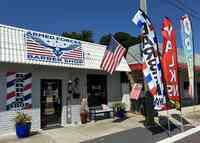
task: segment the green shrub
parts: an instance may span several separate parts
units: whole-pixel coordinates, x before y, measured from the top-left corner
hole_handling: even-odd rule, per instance
[[[30,123],[31,121],[31,116],[30,116],[27,114],[20,112],[18,112],[15,118],[15,123],[18,124],[22,123],[20,124],[25,123]]]
[[[126,107],[126,104],[125,103],[117,102],[115,104],[114,102],[112,106],[114,111],[125,111]]]

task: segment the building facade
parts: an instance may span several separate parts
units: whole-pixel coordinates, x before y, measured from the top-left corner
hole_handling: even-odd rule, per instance
[[[4,25],[0,25],[0,106],[0,133],[2,134],[14,131],[14,118],[17,112],[25,112],[32,116],[32,129],[40,129],[57,126],[67,126],[80,124],[80,98],[87,97],[89,106],[98,106],[102,104],[110,104],[111,102],[121,100],[122,94],[120,79],[120,71],[130,71],[129,66],[123,58],[113,75],[107,74],[100,69],[100,64],[104,54],[106,47],[102,45],[71,39],[49,34]]]

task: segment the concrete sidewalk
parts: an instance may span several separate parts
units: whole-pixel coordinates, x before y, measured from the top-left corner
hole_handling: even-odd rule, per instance
[[[117,122],[112,122],[115,120],[111,119],[108,119],[95,122],[91,122],[86,124],[74,127],[57,128],[55,129],[45,130],[41,131],[37,134],[27,138],[23,139],[17,139],[15,135],[13,133],[12,135],[0,136],[0,143],[76,143],[84,141],[89,140],[103,136],[108,135],[119,132],[143,126],[143,125],[140,121],[144,121],[144,117],[140,115],[130,114],[129,114],[127,119]]]
[[[101,120],[96,122],[92,122],[82,125],[74,127],[56,128],[58,129],[43,130],[36,134],[24,139],[17,139],[15,135],[16,134],[0,136],[0,143],[76,143],[94,139],[100,137],[113,134],[120,132],[126,131],[131,129],[133,130],[140,127],[145,128],[143,124],[144,119],[145,120],[143,116],[139,115],[131,114],[130,112],[127,119],[123,121],[119,122],[112,122],[115,120],[111,119]],[[194,126],[200,125],[200,106],[195,106],[195,108],[193,107],[182,108],[182,114],[185,120],[189,121],[190,124]],[[171,110],[169,114],[177,114],[179,113],[175,110]],[[163,111],[158,114],[165,117],[166,111]]]
[[[120,132],[134,128],[138,127],[142,127],[142,124],[139,122],[145,119],[141,116],[137,116],[137,115],[135,116],[129,117],[129,118],[121,122],[113,122],[113,119],[105,120],[106,121],[101,121],[94,123],[90,123],[87,125],[83,125],[80,127],[68,128],[56,129],[52,130],[48,130],[45,134],[50,136],[52,139],[57,141],[57,143],[63,143],[63,141],[67,141],[71,143],[75,143],[84,141],[89,140],[103,136],[109,135],[115,133]],[[62,134],[59,133],[64,133],[64,135]]]

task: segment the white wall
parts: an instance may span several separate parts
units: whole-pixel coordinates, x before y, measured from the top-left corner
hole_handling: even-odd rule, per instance
[[[61,125],[66,126],[67,126],[66,122],[66,107],[67,83],[69,80],[73,80],[75,77],[79,77],[81,86],[81,92],[83,96],[87,96],[87,74],[106,74],[106,73],[94,70],[84,70],[68,68],[62,68],[46,66],[21,65],[7,64],[1,64],[1,68],[0,73],[0,134],[6,133],[9,132],[14,131],[14,122],[13,120],[15,116],[15,112],[7,111],[5,110],[6,104],[6,72],[8,71],[25,72],[31,72],[32,74],[32,108],[33,109],[25,111],[28,112],[31,116],[32,114],[32,129],[40,129],[40,96],[41,92],[40,87],[40,80],[43,79],[58,79],[62,80],[62,98],[63,96],[62,105],[63,105],[62,112],[62,121]],[[112,75],[113,76],[109,75],[107,77],[107,92],[108,102],[116,101],[117,100],[121,100],[120,72],[117,72]],[[81,100],[77,99],[72,101],[73,109],[73,110],[77,110],[77,105],[79,105]],[[73,119],[80,120],[79,114],[75,113]],[[73,120],[72,123],[74,123]]]

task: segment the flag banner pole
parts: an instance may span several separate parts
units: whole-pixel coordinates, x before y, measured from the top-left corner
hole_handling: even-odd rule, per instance
[[[168,135],[171,136],[171,131],[170,122],[170,118],[169,120],[170,117],[169,110],[166,110],[167,114],[168,122]]]
[[[180,109],[181,117],[181,132],[184,132],[184,127],[183,118],[182,111]]]
[[[181,110],[181,106],[180,104],[181,102],[179,90],[178,67],[177,49],[176,46],[176,33],[175,29],[173,29],[171,20],[167,17],[166,16],[163,20],[162,25],[162,35],[163,39],[162,46],[162,61],[161,59],[163,73],[163,77],[167,99],[168,99],[167,102],[166,107],[167,105],[167,110],[174,107],[179,110]]]
[[[189,17],[186,13],[186,15],[182,16],[180,21],[181,25],[181,35],[183,46],[185,58],[187,65],[188,69],[189,85],[189,89],[188,91],[189,95],[193,101],[193,112],[195,112],[195,106],[194,106],[196,102],[195,103],[196,98],[194,96],[194,65],[194,50],[193,46],[192,29],[191,22]]]
[[[161,30],[163,39],[162,44],[162,58],[161,62],[162,64],[163,78],[164,92],[166,95],[167,102],[165,108],[166,106],[166,110],[168,119],[168,132],[169,136],[171,136],[171,132],[170,117],[169,109],[175,108],[181,111],[181,98],[179,90],[178,68],[177,48],[176,47],[176,32],[173,28],[171,20],[167,17],[166,16],[163,20],[162,24],[162,28]],[[181,120],[181,125],[182,123],[182,118]],[[181,127],[182,129],[182,124]]]
[[[145,81],[148,87],[148,90],[150,94],[154,99],[153,100],[154,110],[161,110],[163,106],[165,103],[165,99],[163,91],[164,87],[163,88],[162,78],[161,65],[159,57],[159,52],[157,39],[156,34],[154,30],[153,26],[150,20],[146,14],[140,9],[139,9],[137,13],[135,15],[132,20],[141,30],[142,28],[143,44],[142,50],[143,66],[143,73]]]

